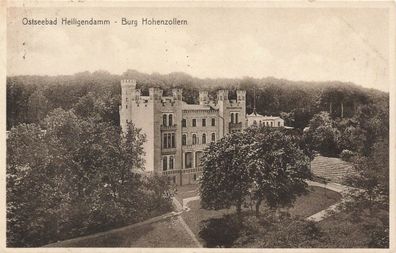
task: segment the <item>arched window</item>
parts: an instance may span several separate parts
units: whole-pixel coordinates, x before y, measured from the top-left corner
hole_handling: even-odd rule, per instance
[[[214,142],[216,141],[216,137],[215,133],[212,133],[211,136],[211,141]]]
[[[187,137],[186,134],[183,134],[182,137],[182,145],[186,145],[187,141]]]
[[[231,113],[231,123],[234,123],[234,113]]]
[[[255,120],[253,120],[253,125],[257,125],[257,121]]]
[[[206,144],[206,135],[204,132],[202,135],[202,144]]]
[[[167,156],[164,156],[163,159],[163,171],[166,171],[167,169]]]
[[[163,126],[166,126],[167,124],[167,116],[165,113],[163,116]]]
[[[238,123],[238,113],[235,113],[235,123]]]
[[[174,169],[174,158],[175,157],[171,156],[169,158],[169,169],[172,169],[170,170]]]
[[[182,119],[182,127],[186,127],[187,123],[186,125],[186,119]]]
[[[259,122],[259,126],[261,127],[263,125],[261,119]]]
[[[192,144],[195,145],[197,144],[197,138],[196,134],[193,134],[192,137]]]
[[[168,116],[168,125],[171,126],[173,125],[173,116],[174,115],[170,114]]]

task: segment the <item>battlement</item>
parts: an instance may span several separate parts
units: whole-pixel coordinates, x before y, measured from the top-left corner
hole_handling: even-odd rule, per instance
[[[199,91],[199,104],[203,105],[206,104],[210,102],[209,100],[208,91]]]
[[[217,93],[217,100],[220,101],[227,101],[228,99],[228,90],[218,90]]]
[[[246,99],[246,91],[244,90],[238,90],[236,91],[237,97],[237,101],[245,101]]]
[[[136,80],[124,79],[122,80],[121,81],[121,87],[131,87],[136,88]]]

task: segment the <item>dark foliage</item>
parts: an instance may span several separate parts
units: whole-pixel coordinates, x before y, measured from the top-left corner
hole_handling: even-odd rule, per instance
[[[302,129],[306,126],[314,114],[324,110],[330,112],[332,117],[341,117],[341,103],[344,117],[353,117],[360,105],[371,104],[389,100],[388,94],[373,90],[369,90],[349,83],[333,82],[294,82],[282,79],[268,78],[256,79],[252,78],[234,79],[200,79],[192,77],[184,73],[171,73],[163,76],[157,73],[146,74],[133,70],[129,70],[121,75],[113,75],[104,71],[84,72],[73,75],[57,76],[17,76],[7,77],[7,129],[22,123],[34,123],[39,124],[48,112],[60,107],[66,110],[76,107],[76,113],[81,115],[94,114],[101,116],[103,120],[110,122],[115,125],[119,124],[118,107],[120,103],[120,87],[119,83],[121,79],[136,79],[138,86],[144,94],[148,94],[148,88],[155,86],[164,89],[166,94],[170,88],[176,87],[183,88],[183,96],[185,101],[189,103],[197,102],[199,89],[207,89],[211,97],[215,99],[215,91],[219,89],[245,89],[247,93],[247,112],[251,113],[253,109],[254,94],[256,94],[256,106],[258,113],[269,115],[280,115],[283,111],[287,125]]]
[[[219,247],[224,248],[222,247],[228,248],[232,246],[235,240],[239,237],[239,233],[240,227],[238,222],[230,216],[225,216],[221,218],[215,218],[204,221],[201,224],[199,235],[205,242],[205,246],[211,248]]]

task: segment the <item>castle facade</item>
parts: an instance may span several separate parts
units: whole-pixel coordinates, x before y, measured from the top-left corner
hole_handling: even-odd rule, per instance
[[[145,171],[169,176],[174,183],[180,185],[196,183],[202,172],[200,161],[204,150],[210,143],[222,138],[226,134],[246,128],[248,124],[246,113],[246,90],[236,90],[236,100],[229,100],[227,90],[218,90],[216,101],[210,101],[207,91],[199,91],[199,104],[188,104],[182,100],[182,89],[172,89],[172,96],[163,96],[163,91],[158,88],[149,88],[149,96],[142,96],[141,91],[137,89],[135,80],[121,80],[122,100],[119,111],[121,127],[125,132],[128,122],[132,122],[137,128],[141,128],[146,136],[146,141],[144,145],[145,157]]]

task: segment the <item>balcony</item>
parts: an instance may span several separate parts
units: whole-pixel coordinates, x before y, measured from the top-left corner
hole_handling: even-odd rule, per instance
[[[229,129],[232,130],[242,129],[242,122],[238,122],[240,123],[229,123]]]
[[[176,130],[177,126],[178,125],[174,124],[170,126],[161,125],[160,127],[161,131],[165,131],[163,130],[167,131]]]
[[[196,168],[185,169],[179,170],[181,169],[175,169],[163,171],[162,172],[163,175],[173,175],[182,173],[183,174],[188,174],[193,173],[202,172],[202,167],[198,167]]]
[[[176,148],[161,148],[161,153],[162,155],[175,154],[176,152]]]

